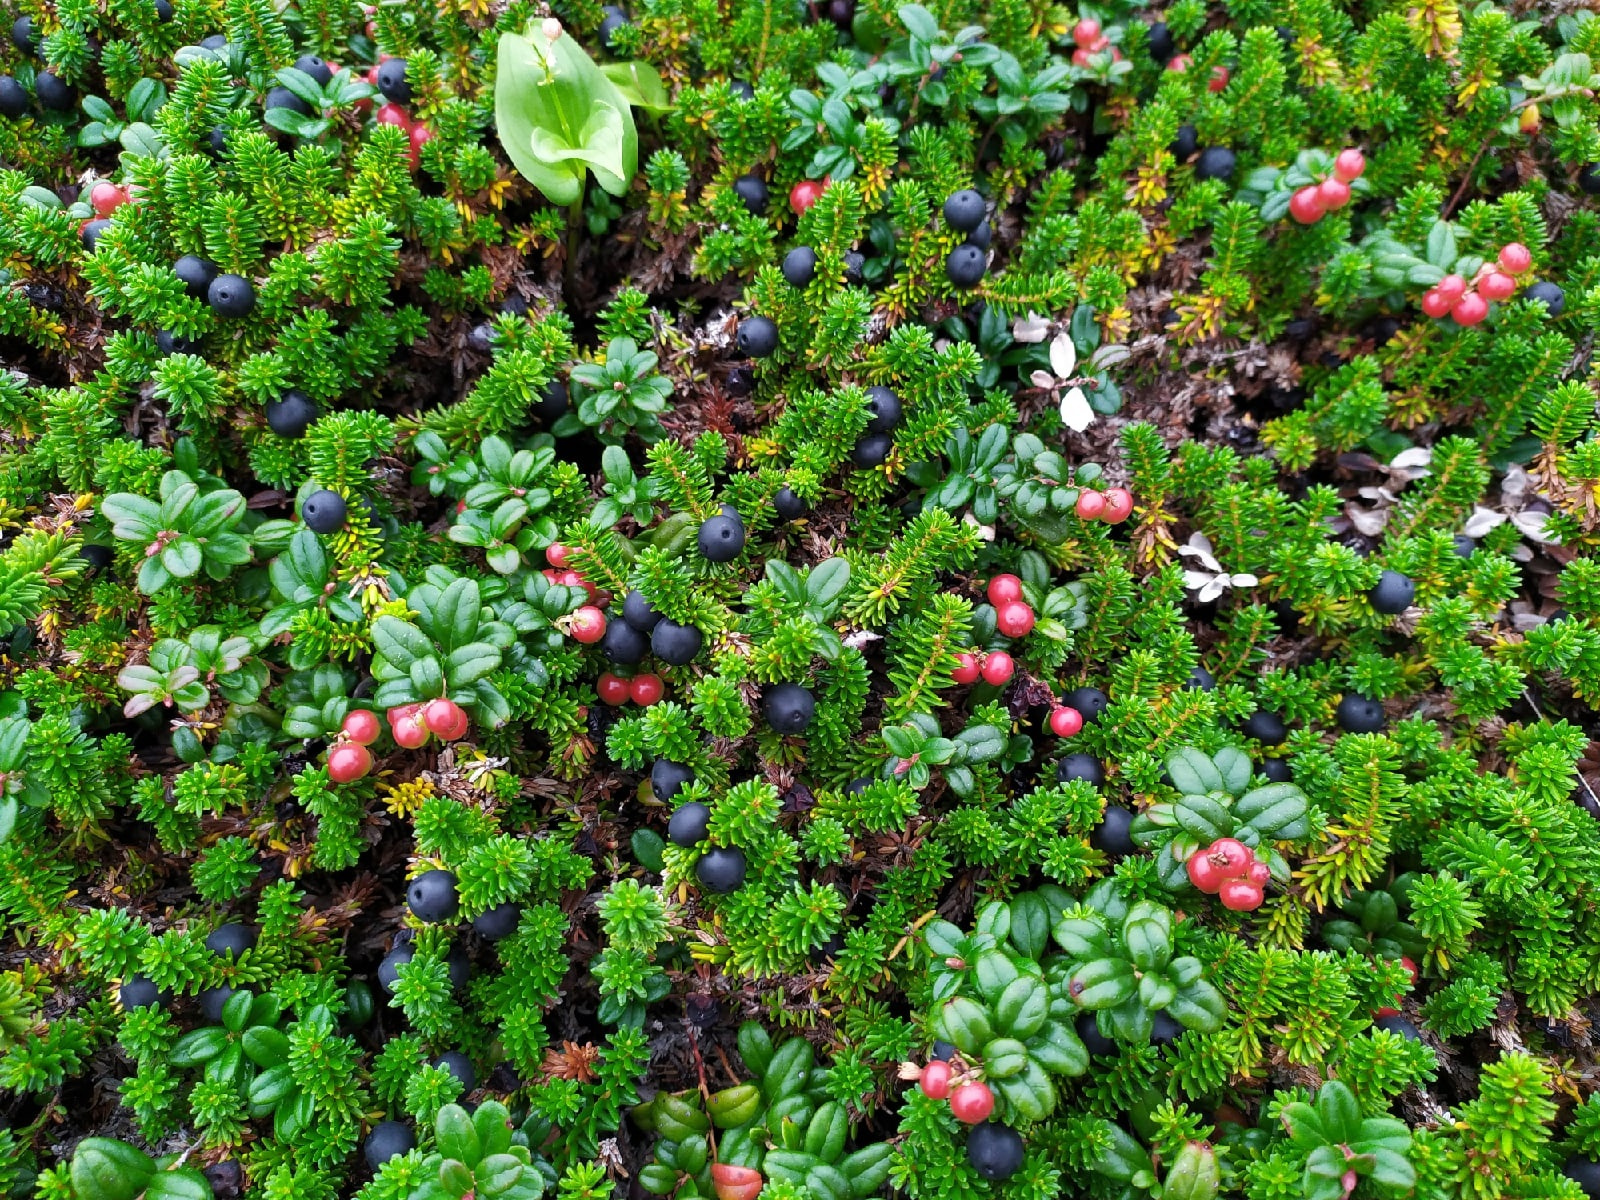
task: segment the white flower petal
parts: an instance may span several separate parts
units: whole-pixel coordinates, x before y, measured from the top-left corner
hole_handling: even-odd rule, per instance
[[[1214,547],[1207,536],[1201,530],[1194,530],[1187,541],[1188,546],[1193,548],[1208,556],[1214,554]]]
[[[1468,520],[1461,532],[1477,540],[1507,520],[1504,514],[1479,506]]]
[[[1514,514],[1511,519],[1513,523],[1523,535],[1533,541],[1543,544],[1555,543],[1557,539],[1546,532],[1545,527],[1550,514],[1542,512],[1525,511]]]
[[[1061,332],[1052,340],[1049,352],[1049,356],[1052,368],[1057,376],[1064,379],[1072,377],[1075,371],[1077,360],[1076,348],[1068,332]]]
[[[1030,311],[1026,317],[1015,321],[1012,332],[1013,339],[1020,343],[1035,344],[1043,341],[1049,329],[1050,324],[1049,320]]]
[[[1184,570],[1183,575],[1185,587],[1190,590],[1197,590],[1207,585],[1213,579],[1213,573],[1204,571],[1192,570]]]
[[[1249,573],[1234,574],[1231,578],[1231,582],[1234,587],[1244,588],[1256,586],[1259,582],[1258,578],[1254,575]]]
[[[1076,432],[1082,432],[1095,420],[1095,414],[1081,388],[1073,387],[1063,396],[1060,406],[1060,413],[1063,423]]]
[[[1226,575],[1216,575],[1197,595],[1197,600],[1204,604],[1217,599],[1222,595],[1228,584]]]
[[[1387,508],[1365,509],[1350,504],[1345,510],[1353,526],[1362,534],[1369,537],[1375,536],[1382,532],[1388,521],[1391,510]]]
[[[1047,390],[1055,386],[1056,382],[1055,376],[1043,370],[1035,369],[1030,376],[1030,380],[1035,387]]]
[[[1432,450],[1426,447],[1412,447],[1401,452],[1390,461],[1390,467],[1405,469],[1424,468],[1431,464]]]

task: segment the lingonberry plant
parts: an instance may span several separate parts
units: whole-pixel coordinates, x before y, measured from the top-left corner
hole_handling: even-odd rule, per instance
[[[329,4],[327,0],[14,0],[0,72],[0,1195],[55,1200],[391,1200],[668,1195],[687,1200],[1052,1200],[1056,1198],[1443,1200],[1600,1196],[1600,1113],[1590,1032],[1600,988],[1600,748],[1590,740],[1600,688],[1600,252],[1600,24],[1584,5],[1318,0],[1020,5],[1016,0]]]

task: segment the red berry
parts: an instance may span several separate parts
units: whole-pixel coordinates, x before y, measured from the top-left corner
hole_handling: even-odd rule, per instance
[[[336,783],[347,783],[364,777],[371,769],[373,762],[371,754],[367,747],[353,742],[341,742],[332,747],[328,754],[327,763],[329,779]]]
[[[1507,299],[1515,292],[1516,284],[1511,275],[1496,271],[1490,271],[1478,280],[1477,287],[1478,293],[1487,301],[1502,301]]]
[[[1226,837],[1215,840],[1207,852],[1227,877],[1234,877],[1244,874],[1254,860],[1253,852],[1241,842],[1231,837]]]
[[[1528,134],[1534,134],[1540,129],[1542,121],[1541,114],[1536,104],[1523,110],[1519,117],[1519,128],[1521,132]]]
[[[1433,288],[1453,306],[1467,292],[1467,282],[1460,274],[1448,274]]]
[[[951,1112],[960,1122],[976,1126],[986,1120],[993,1111],[995,1101],[992,1091],[984,1082],[966,1082],[956,1088],[950,1097]]]
[[[592,605],[585,605],[576,610],[572,615],[570,628],[573,638],[582,644],[590,645],[597,642],[604,636],[606,628],[606,618],[603,612]]]
[[[1359,1175],[1354,1169],[1348,1169],[1340,1176],[1340,1185],[1346,1197],[1353,1193],[1359,1183]]]
[[[1364,173],[1365,161],[1362,151],[1356,148],[1347,148],[1339,153],[1335,160],[1334,169],[1334,176],[1344,182],[1349,183],[1360,177]]]
[[[1084,722],[1082,715],[1078,710],[1069,706],[1055,708],[1050,717],[1050,726],[1053,733],[1062,738],[1069,738],[1081,731]]]
[[[1027,604],[1021,601],[1012,601],[999,606],[996,619],[997,628],[1003,636],[1014,639],[1024,637],[1033,629],[1035,622],[1035,614]]]
[[[89,198],[91,205],[98,216],[104,218],[110,217],[115,210],[127,201],[128,197],[123,188],[108,180],[102,180],[95,183],[91,189]]]
[[[1264,902],[1264,894],[1261,888],[1247,880],[1241,879],[1229,879],[1222,884],[1218,893],[1223,906],[1233,911],[1253,911]]]
[[[1131,492],[1127,489],[1118,487],[1109,489],[1104,493],[1105,506],[1102,518],[1107,524],[1119,524],[1132,514],[1134,501]]]
[[[431,732],[446,741],[457,740],[466,733],[469,721],[465,712],[458,704],[446,697],[440,697],[428,702],[422,710],[422,721]]]
[[[365,80],[371,86],[375,88],[378,86],[378,76],[379,68],[376,63],[366,71]]]
[[[987,596],[990,602],[997,607],[1009,602],[1021,600],[1023,595],[1021,579],[1012,574],[1000,574],[991,579],[987,587]]]
[[[411,127],[409,134],[410,145],[409,152],[410,165],[414,169],[419,165],[421,147],[433,138],[433,134],[430,128],[422,124],[418,124]]]
[[[1401,965],[1405,968],[1410,976],[1413,988],[1418,981],[1419,975],[1418,969],[1414,961],[1407,956],[1401,956],[1399,960]]]
[[[341,731],[345,738],[358,745],[367,746],[376,741],[381,732],[381,726],[375,714],[367,709],[355,709],[348,713],[341,726]]]
[[[1320,188],[1315,185],[1307,185],[1294,192],[1289,203],[1289,214],[1297,222],[1306,226],[1319,221],[1326,211],[1321,196]]]
[[[1212,76],[1208,83],[1208,90],[1213,93],[1219,93],[1224,90],[1230,79],[1230,74],[1227,68],[1219,64],[1213,68]]]
[[[811,180],[802,180],[792,187],[789,198],[791,208],[797,216],[801,215],[814,205],[821,196],[824,189],[824,184]]]
[[[1531,267],[1531,253],[1525,245],[1514,241],[1502,247],[1498,256],[1498,262],[1503,269],[1512,275],[1520,275]]]
[[[1005,651],[995,651],[986,656],[981,667],[981,677],[987,683],[997,686],[1004,684],[1012,678],[1015,668],[1014,659]]]
[[[1207,851],[1202,849],[1191,855],[1186,864],[1186,869],[1189,879],[1198,890],[1209,894],[1215,894],[1227,878],[1216,863],[1212,861]]]
[[[389,709],[386,716],[396,743],[403,748],[412,749],[418,748],[425,744],[431,735],[428,727],[422,719],[422,704],[410,704]]]
[[[1089,48],[1094,41],[1100,36],[1101,30],[1100,22],[1092,18],[1083,18],[1077,22],[1072,32],[1072,40],[1080,47]]]
[[[630,689],[631,699],[639,706],[647,707],[659,701],[664,693],[664,682],[654,673],[646,673],[635,676],[631,682]]]
[[[950,1095],[950,1082],[952,1070],[948,1062],[935,1059],[923,1067],[919,1085],[924,1094],[935,1100],[943,1099]]]
[[[1071,58],[1074,65],[1081,67],[1086,67],[1090,66],[1093,55],[1091,51],[1086,48],[1080,46],[1075,48],[1072,53]]]
[[[1436,319],[1442,318],[1448,314],[1453,303],[1436,289],[1431,289],[1424,294],[1421,305],[1425,314]]]
[[[711,1168],[713,1187],[717,1200],[756,1200],[764,1186],[764,1177],[757,1169],[724,1163],[715,1163]]]
[[[546,547],[545,554],[548,563],[553,567],[559,569],[567,569],[569,565],[569,548],[561,543],[555,542]]]
[[[957,653],[958,666],[952,672],[952,677],[956,683],[964,685],[976,682],[980,676],[981,672],[979,662],[973,654],[966,652]]]
[[[631,682],[610,672],[601,673],[597,682],[596,690],[602,702],[613,707],[625,705],[631,697]]]
[[[378,108],[374,118],[378,124],[390,125],[410,131],[411,123],[410,117],[403,108],[393,103],[387,103]]]
[[[1400,1009],[1386,1006],[1375,1010],[1373,1014],[1375,1018],[1381,1018],[1392,1017],[1401,1015]]]
[[[1482,322],[1488,316],[1488,303],[1482,296],[1474,292],[1465,295],[1451,308],[1451,317],[1461,326],[1472,326]]]
[[[1084,488],[1080,490],[1076,505],[1076,513],[1082,520],[1097,520],[1104,512],[1107,506],[1107,498],[1105,494],[1089,488]]]
[[[1343,207],[1350,200],[1351,192],[1349,184],[1331,176],[1322,182],[1317,189],[1318,198],[1325,210],[1332,211]]]
[[[1168,61],[1166,69],[1176,73],[1185,73],[1192,63],[1192,58],[1186,54],[1178,54]]]
[[[1243,878],[1263,888],[1271,881],[1271,868],[1264,862],[1258,860],[1251,863]]]

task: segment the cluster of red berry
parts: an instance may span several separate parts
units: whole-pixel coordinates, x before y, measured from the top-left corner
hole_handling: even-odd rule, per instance
[[[1415,987],[1419,977],[1419,971],[1414,961],[1407,956],[1402,955],[1399,960],[1400,964],[1406,969],[1410,977],[1412,986]],[[1387,1006],[1377,1009],[1373,1015],[1377,1019],[1402,1015],[1398,1008]]]
[[[430,127],[420,122],[414,122],[403,107],[391,101],[378,108],[375,119],[380,124],[393,125],[407,132],[409,140],[409,163],[414,171],[419,164],[421,147],[434,137]],[[392,56],[380,51],[377,62],[367,71],[366,80],[372,86],[377,89],[380,65]],[[330,62],[329,67],[336,71],[338,66]]]
[[[1473,326],[1487,318],[1489,302],[1508,300],[1517,288],[1515,277],[1526,272],[1532,266],[1531,253],[1522,243],[1513,242],[1502,246],[1494,263],[1485,262],[1470,283],[1461,275],[1452,273],[1428,290],[1422,299],[1421,306],[1425,314],[1437,320],[1449,314],[1458,325]]]
[[[1341,151],[1336,158],[1332,173],[1319,183],[1307,185],[1295,191],[1290,200],[1289,211],[1294,220],[1303,225],[1313,224],[1328,212],[1343,208],[1350,200],[1352,183],[1365,172],[1364,153],[1353,147]]]
[[[664,692],[664,684],[660,677],[652,673],[641,673],[626,679],[609,671],[601,674],[597,683],[597,692],[602,702],[609,706],[618,707],[631,702],[641,706],[650,706],[662,699]]]
[[[435,734],[445,741],[457,741],[467,733],[470,723],[467,713],[455,702],[446,697],[390,708],[386,715],[392,736],[397,745],[406,749],[420,748]],[[376,715],[368,709],[356,709],[349,712],[341,726],[338,739],[329,750],[327,763],[330,781],[337,783],[352,782],[367,775],[374,764],[369,746],[378,739],[381,729]]]
[[[1113,487],[1102,492],[1086,487],[1080,490],[1075,509],[1076,515],[1082,520],[1101,520],[1109,524],[1119,524],[1131,515],[1134,503],[1131,493],[1125,488]]]
[[[1088,66],[1091,56],[1105,50],[1109,45],[1109,39],[1102,31],[1100,23],[1092,18],[1083,18],[1077,22],[1072,31],[1072,37],[1076,47],[1072,55],[1073,64],[1080,66]],[[1112,60],[1120,60],[1123,56],[1115,46],[1110,48]]]
[[[987,597],[996,610],[996,627],[1003,636],[1014,639],[1026,636],[1034,627],[1036,617],[1034,611],[1023,598],[1022,581],[1013,574],[1001,574],[992,578],[987,587]],[[980,679],[992,685],[999,686],[1009,681],[1014,674],[1015,664],[1012,656],[1004,651],[986,652],[962,652],[957,655],[958,666],[952,673],[953,680],[962,685],[976,683]]]
[[[1218,64],[1213,69],[1207,84],[1208,91],[1219,94],[1229,83],[1231,76],[1227,67]],[[1166,70],[1181,74],[1185,72],[1193,65],[1191,56],[1187,54],[1177,54],[1166,63]]]
[[[1195,852],[1187,861],[1187,873],[1192,883],[1204,893],[1218,895],[1225,908],[1235,911],[1251,911],[1263,904],[1265,887],[1270,878],[1270,870],[1267,864],[1256,859],[1252,850],[1237,839],[1226,837],[1215,840],[1210,846]]]
[[[987,1084],[971,1077],[965,1068],[957,1066],[945,1058],[934,1058],[921,1069],[918,1086],[929,1098],[937,1100],[948,1099],[953,1116],[963,1123],[975,1126],[985,1121],[992,1114],[995,1104],[994,1094]]]

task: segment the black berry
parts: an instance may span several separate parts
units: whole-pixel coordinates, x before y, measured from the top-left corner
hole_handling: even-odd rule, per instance
[[[692,802],[682,806],[672,816],[668,825],[668,839],[675,845],[685,848],[693,847],[703,841],[708,836],[711,811],[708,805],[698,802]]]
[[[472,966],[469,956],[464,948],[458,946],[451,950],[445,961],[452,989],[458,991],[464,989],[471,978]]]
[[[28,111],[29,99],[27,91],[16,79],[9,75],[0,75],[0,115],[11,118],[21,117]]]
[[[113,558],[113,552],[111,548],[103,545],[92,543],[86,543],[80,548],[79,556],[88,566],[91,572],[102,570],[111,565]]]
[[[655,627],[651,635],[651,649],[658,658],[670,665],[683,666],[693,661],[703,646],[703,635],[697,627],[690,625],[681,625],[668,619],[662,619]]]
[[[313,79],[320,87],[324,87],[332,80],[333,72],[330,66],[321,57],[311,54],[301,55],[294,63],[293,67]]]
[[[1381,574],[1378,582],[1368,593],[1368,598],[1374,610],[1381,614],[1392,615],[1402,613],[1411,605],[1415,592],[1415,584],[1408,576],[1386,568]]]
[[[1413,1041],[1422,1041],[1421,1035],[1415,1024],[1405,1017],[1400,1015],[1378,1017],[1374,1023],[1375,1027],[1400,1036]]]
[[[1153,1019],[1150,1040],[1150,1044],[1160,1046],[1168,1045],[1177,1039],[1183,1032],[1183,1027],[1164,1010],[1155,1014]]]
[[[158,349],[162,355],[167,356],[177,353],[190,353],[195,349],[197,344],[194,340],[181,337],[167,330],[159,330],[156,335],[155,341]]]
[[[1286,760],[1269,758],[1262,761],[1259,768],[1261,773],[1271,782],[1275,783],[1288,782],[1292,781],[1292,770]]]
[[[363,1144],[363,1154],[370,1168],[376,1171],[393,1158],[407,1153],[415,1147],[415,1140],[409,1127],[400,1121],[386,1120],[374,1126]]]
[[[33,21],[31,17],[25,15],[17,18],[12,25],[10,36],[14,46],[24,54],[29,55],[36,53],[36,47],[33,37]]]
[[[547,423],[555,421],[567,411],[569,404],[569,394],[565,382],[560,380],[552,380],[541,390],[540,397],[534,408],[535,415]]]
[[[427,923],[437,923],[451,919],[458,913],[459,905],[456,878],[453,873],[440,869],[433,869],[425,872],[412,880],[407,889],[407,904],[414,916]]]
[[[1179,127],[1173,141],[1169,146],[1169,151],[1179,164],[1185,163],[1198,152],[1198,133],[1194,125],[1186,123]]]
[[[218,274],[218,269],[216,264],[197,255],[185,254],[176,260],[173,266],[173,272],[180,281],[184,283],[189,294],[199,300],[207,297],[209,287]]]
[[[265,414],[268,425],[275,435],[288,439],[301,438],[318,415],[317,407],[305,393],[296,389],[291,389],[280,398],[265,405]]]
[[[1592,195],[1600,194],[1600,163],[1594,163],[1584,166],[1579,172],[1577,181],[1580,188],[1584,193]]]
[[[742,397],[748,395],[754,390],[755,380],[752,371],[747,367],[740,365],[735,365],[728,370],[723,386],[727,394],[734,397]]]
[[[235,992],[234,988],[225,985],[203,990],[198,997],[201,1014],[209,1023],[218,1024],[222,1021],[224,1006]]]
[[[625,619],[621,621],[608,621],[601,643],[601,647],[608,660],[618,665],[629,666],[639,664],[650,644],[647,635]]]
[[[217,315],[230,318],[241,318],[249,314],[254,308],[255,298],[253,287],[249,280],[237,274],[227,273],[218,275],[208,286],[207,299],[210,306]]]
[[[464,1053],[457,1051],[449,1051],[442,1054],[431,1063],[433,1067],[447,1069],[462,1085],[464,1093],[474,1090],[476,1080],[474,1067],[471,1061]]]
[[[762,702],[763,713],[771,729],[781,734],[794,735],[804,732],[811,722],[815,709],[814,697],[806,688],[790,683],[781,683],[767,687]]]
[[[1197,665],[1190,673],[1183,686],[1185,690],[1198,690],[1208,692],[1214,690],[1216,686],[1216,679],[1205,667]]]
[[[407,77],[407,61],[401,58],[390,58],[379,64],[377,75],[377,88],[387,99],[399,105],[411,102],[413,92]]]
[[[1079,1039],[1092,1057],[1103,1058],[1118,1057],[1120,1050],[1118,1043],[1113,1039],[1105,1037],[1100,1031],[1097,1019],[1093,1012],[1085,1011],[1078,1014],[1075,1020],[1075,1030]]]
[[[769,199],[769,192],[766,182],[752,174],[747,174],[734,181],[733,189],[743,202],[748,212],[757,216],[763,215],[767,210]]]
[[[746,535],[742,521],[722,514],[708,519],[701,524],[698,534],[698,545],[701,555],[710,562],[726,563],[737,557],[745,545]]]
[[[201,48],[219,51],[227,51],[229,44],[226,35],[218,33],[209,35],[200,41]]]
[[[1381,730],[1386,722],[1381,703],[1353,693],[1343,696],[1336,710],[1336,721],[1344,731],[1354,733],[1372,733]]]
[[[1575,1156],[1567,1159],[1562,1169],[1562,1174],[1577,1183],[1588,1200],[1600,1200],[1600,1162]]]
[[[256,933],[244,924],[230,922],[220,926],[205,938],[206,948],[219,956],[224,956],[230,953],[236,959],[256,944]]]
[[[715,847],[703,855],[696,864],[696,875],[702,887],[715,894],[728,894],[738,889],[744,881],[746,873],[746,861],[743,852],[736,848],[728,847]]]
[[[806,511],[806,503],[790,488],[786,486],[775,493],[772,501],[774,510],[782,521],[791,522],[803,516]]]
[[[1278,714],[1265,710],[1258,709],[1242,723],[1241,729],[1247,735],[1266,745],[1277,745],[1282,743],[1288,734],[1284,719]]]
[[[902,417],[902,406],[895,392],[885,386],[874,386],[866,390],[867,407],[872,416],[866,428],[866,434],[886,434],[892,432],[900,424]]]
[[[516,930],[520,921],[521,906],[514,902],[506,902],[488,910],[477,917],[472,922],[474,930],[485,939],[492,942],[500,941],[512,935]]]
[[[119,990],[119,1000],[125,1010],[149,1007],[161,1007],[163,1003],[163,994],[153,981],[143,976],[132,976],[125,981]]]
[[[614,13],[605,17],[599,29],[599,37],[602,44],[608,49],[614,49],[613,39],[616,32],[628,25],[627,17]]]
[[[854,250],[845,252],[842,258],[844,273],[844,279],[847,284],[858,285],[863,282],[863,270],[865,263],[865,256]]]
[[[973,189],[963,189],[950,195],[946,200],[943,207],[943,215],[946,223],[950,228],[965,233],[970,233],[983,221],[986,209],[985,201],[981,194]]]
[[[1090,835],[1090,845],[1112,856],[1125,856],[1135,853],[1137,848],[1131,837],[1131,826],[1135,816],[1130,810],[1118,805],[1107,805],[1101,822]]]
[[[1173,57],[1176,51],[1176,46],[1172,33],[1165,22],[1156,22],[1150,26],[1147,35],[1147,45],[1154,60],[1163,65]]]
[[[661,614],[653,608],[641,591],[634,589],[626,595],[622,608],[622,614],[625,622],[641,633],[649,633],[662,618]]]
[[[969,244],[964,244],[955,248],[947,258],[946,267],[947,277],[954,286],[965,289],[975,287],[982,279],[986,270],[986,254],[977,247]]]
[[[1207,180],[1214,179],[1225,180],[1230,179],[1235,169],[1236,161],[1234,151],[1225,147],[1209,147],[1200,153],[1194,171],[1196,180]]]
[[[992,242],[993,232],[991,223],[985,219],[972,231],[966,236],[965,243],[987,252]]]
[[[395,947],[380,963],[376,973],[378,982],[386,993],[392,993],[398,978],[399,967],[412,961],[415,951],[411,943],[405,943]]]
[[[1468,535],[1463,533],[1454,535],[1453,542],[1453,548],[1456,555],[1462,558],[1469,558],[1474,552],[1476,548],[1476,541]]]
[[[226,148],[227,130],[225,126],[214,126],[208,134],[203,148],[208,147],[213,155],[220,156]]]
[[[174,14],[174,10],[170,0],[156,0],[155,7],[158,22],[164,24],[170,22]]]
[[[277,86],[267,92],[263,103],[264,110],[285,109],[304,115],[310,115],[310,107],[307,103],[287,87]]]
[[[882,465],[888,458],[892,445],[892,438],[886,434],[864,436],[852,450],[851,457],[853,463],[859,468],[868,469]]]
[[[82,228],[80,234],[80,239],[85,246],[92,254],[102,233],[111,226],[111,220],[107,218],[96,218],[87,222]]]
[[[1102,716],[1109,703],[1109,697],[1101,690],[1087,685],[1068,692],[1062,698],[1062,704],[1078,711],[1086,724],[1094,723]]]
[[[1523,295],[1526,300],[1541,301],[1547,306],[1549,317],[1558,317],[1564,309],[1564,293],[1562,288],[1552,282],[1540,280],[1527,288]]]
[[[35,93],[42,106],[53,111],[68,112],[76,107],[77,94],[75,88],[50,71],[42,71],[35,76],[34,85]]]
[[[1013,1128],[990,1121],[986,1121],[972,1127],[967,1138],[967,1157],[979,1175],[988,1181],[998,1181],[1010,1178],[1022,1166],[1025,1155],[1023,1139]]]
[[[664,803],[671,801],[681,787],[693,781],[694,773],[690,768],[671,760],[663,758],[655,760],[652,766],[651,777],[651,785],[652,793],[656,799]]]
[[[786,255],[781,268],[784,279],[796,288],[803,288],[810,284],[815,276],[818,261],[814,250],[807,246],[796,246]]]
[[[776,350],[778,343],[778,330],[776,324],[765,316],[752,316],[739,323],[736,340],[740,353],[750,358],[764,358],[770,355]]]
[[[302,504],[301,514],[307,528],[318,534],[331,534],[344,526],[347,514],[347,502],[337,493],[327,489],[319,489],[309,494]]]
[[[738,78],[729,78],[728,83],[729,87],[734,96],[742,100],[750,100],[755,98],[755,90],[749,82]]]
[[[1085,781],[1096,787],[1104,783],[1104,771],[1100,762],[1089,754],[1078,752],[1066,756],[1057,763],[1057,781],[1063,783],[1079,781]]]

